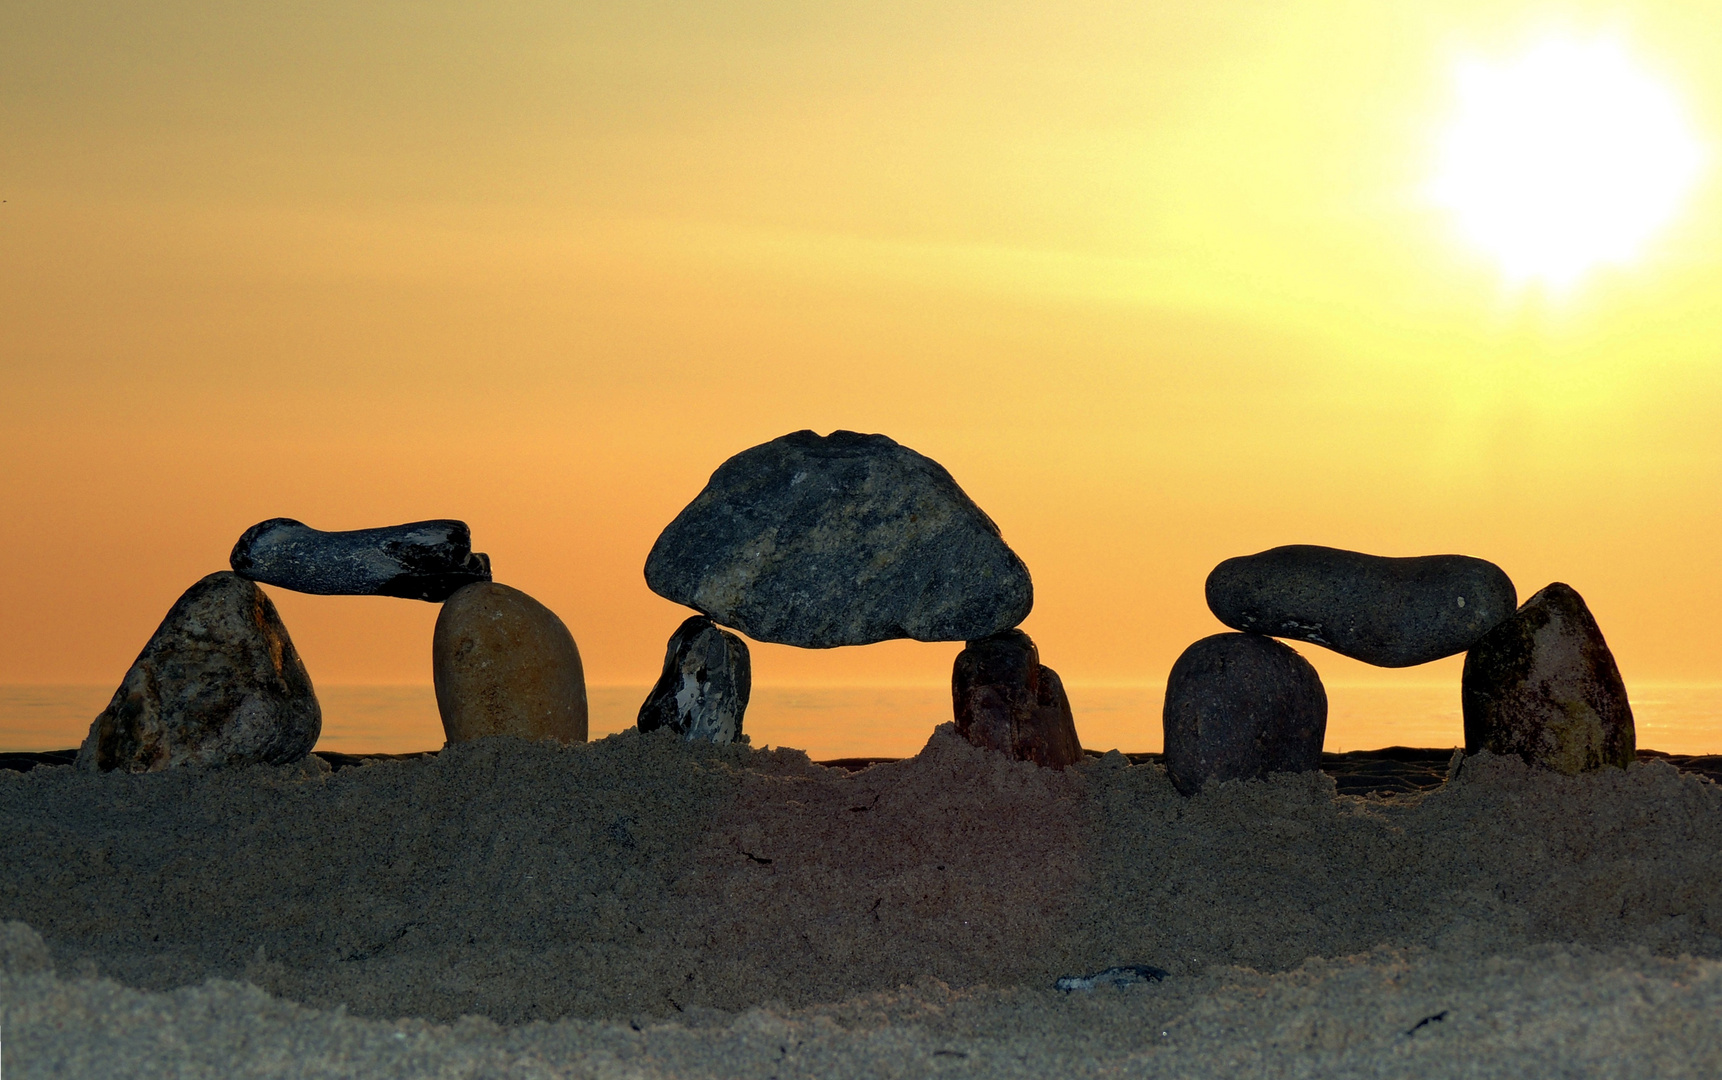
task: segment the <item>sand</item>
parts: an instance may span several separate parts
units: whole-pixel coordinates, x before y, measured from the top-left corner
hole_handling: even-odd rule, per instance
[[[1157,767],[1110,754],[1061,773],[1007,761],[956,739],[945,726],[916,758],[851,772],[814,765],[800,751],[697,747],[629,731],[579,748],[488,739],[427,758],[330,771],[326,764],[116,777],[50,767],[0,775],[0,921],[0,1050],[7,1076],[807,1076],[1032,1075],[1253,1076],[1722,1075],[1722,786],[1657,761],[1575,778],[1531,771],[1514,759],[1472,758],[1440,789],[1389,797],[1341,795],[1324,773],[1221,786],[1184,800]],[[1064,994],[1053,980],[1122,964],[1151,964],[1169,972],[1163,982]]]

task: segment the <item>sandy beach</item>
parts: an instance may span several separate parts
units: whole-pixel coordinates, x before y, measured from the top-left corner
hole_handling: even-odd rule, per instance
[[[4,1066],[10,1076],[432,1076],[1407,1075],[1714,1075],[1722,1066],[1722,786],[1659,761],[1575,777],[1533,772],[1516,760],[1476,756],[1431,792],[1344,796],[1322,772],[1219,786],[1186,800],[1157,767],[1110,754],[1059,773],[972,748],[945,726],[915,758],[854,771],[817,766],[796,750],[698,746],[633,731],[572,748],[493,738],[425,758],[329,770],[327,763],[127,776],[50,768],[0,773],[0,898]],[[1061,993],[1054,980],[1126,964],[1161,968],[1164,980]]]

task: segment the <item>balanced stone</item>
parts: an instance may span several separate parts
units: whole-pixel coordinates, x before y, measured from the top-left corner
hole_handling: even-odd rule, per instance
[[[1625,767],[1635,760],[1636,742],[1634,720],[1620,672],[1596,622],[1580,595],[1566,584],[1556,582],[1536,593],[1512,616],[1489,632],[1467,655],[1461,681],[1466,753],[1485,750],[1498,755],[1516,754],[1528,762],[1572,775],[1610,765]]]
[[[651,550],[644,573],[651,590],[762,641],[821,648],[905,638],[927,641],[974,640],[1017,625],[1033,607],[1029,571],[1001,538],[999,529],[938,463],[882,435],[837,431],[826,437],[802,430],[744,451],[720,465],[700,494],[665,529]]]
[[[224,570],[204,577],[178,598],[127,673],[106,709],[96,718],[78,753],[77,764],[82,768],[144,772],[188,764],[217,766],[259,763],[281,764],[303,759],[315,745],[321,729],[321,713],[312,683],[271,600],[256,584]]]
[[[463,586],[492,578],[488,555],[472,552],[470,530],[463,521],[439,519],[379,528],[333,532],[319,531],[290,518],[261,521],[244,532],[229,558],[233,570],[245,578],[300,592],[322,595],[378,595],[441,602]]]
[[[1039,662],[1037,646],[1024,631],[1011,629],[969,643],[954,662],[952,687],[956,731],[975,746],[1001,751],[1019,760],[1062,769],[1083,758],[1069,702],[1058,674]]]
[[[588,731],[588,707],[581,660],[575,642],[564,623],[549,609],[522,591],[493,582],[477,582],[460,588],[444,604],[433,631],[432,658],[434,689],[447,740],[454,743],[492,735],[512,735],[534,740],[552,739],[566,743],[585,742]]]
[[[1168,677],[1163,715],[1165,767],[1174,786],[1183,794],[1194,795],[1206,782],[1264,778],[1272,772],[1308,772],[1319,768],[1327,715],[1327,699],[1319,675],[1306,659],[1278,640],[1253,634],[1227,633],[1206,637],[1188,647],[1175,663]]]
[[[1498,566],[1481,559],[1457,555],[1392,558],[1312,545],[1290,545],[1223,561],[1210,573],[1205,587],[1209,607],[1221,622],[1239,631],[1307,641],[1371,664],[1388,667],[1412,666],[1464,651],[1514,611],[1517,597],[1512,582]]]
[[[748,648],[741,638],[718,627],[706,616],[693,616],[684,621],[669,640],[662,673],[640,709],[636,726],[644,733],[666,726],[686,740],[727,744],[741,736],[743,719],[751,691],[751,668]]]

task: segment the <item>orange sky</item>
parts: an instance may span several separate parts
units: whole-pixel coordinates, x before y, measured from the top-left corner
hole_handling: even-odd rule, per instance
[[[1586,595],[1630,681],[1722,681],[1722,198],[1714,170],[1637,267],[1599,272],[1562,301],[1504,291],[1497,270],[1418,197],[1459,51],[1509,49],[1550,27],[1620,30],[1639,59],[1677,90],[1712,147],[1722,129],[1721,13],[1710,3],[1527,5],[1488,3],[649,3],[98,5],[61,1],[0,11],[0,501],[0,682],[116,682],[178,592],[216,568],[246,525],[278,514],[337,529],[441,516],[465,518],[502,579],[556,609],[574,632],[593,683],[650,681],[682,611],[646,591],[640,569],[652,539],[727,455],[797,428],[879,430],[945,464],[1032,568],[1038,602],[1026,627],[1067,681],[1159,681],[1186,643],[1219,629],[1201,600],[1204,574],[1219,559],[1287,542],[1323,543],[1395,555],[1458,551],[1498,561],[1526,595],[1558,578]],[[273,592],[316,681],[428,681],[432,605],[389,599],[303,597]],[[757,681],[941,681],[958,645],[893,644],[823,653],[755,646]],[[1309,648],[1327,679],[1457,679],[1457,661],[1386,674]]]

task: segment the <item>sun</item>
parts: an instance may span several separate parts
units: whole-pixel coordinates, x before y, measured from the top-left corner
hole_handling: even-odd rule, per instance
[[[1464,238],[1498,258],[1504,277],[1518,286],[1538,280],[1557,290],[1569,288],[1588,271],[1603,264],[1630,265],[1650,238],[1673,219],[1698,179],[1707,157],[1673,91],[1634,64],[1619,41],[1607,37],[1588,40],[1557,38],[1545,40],[1503,64],[1467,58],[1456,66],[1458,108],[1440,142],[1440,163],[1428,191],[1435,202],[1451,211]]]

